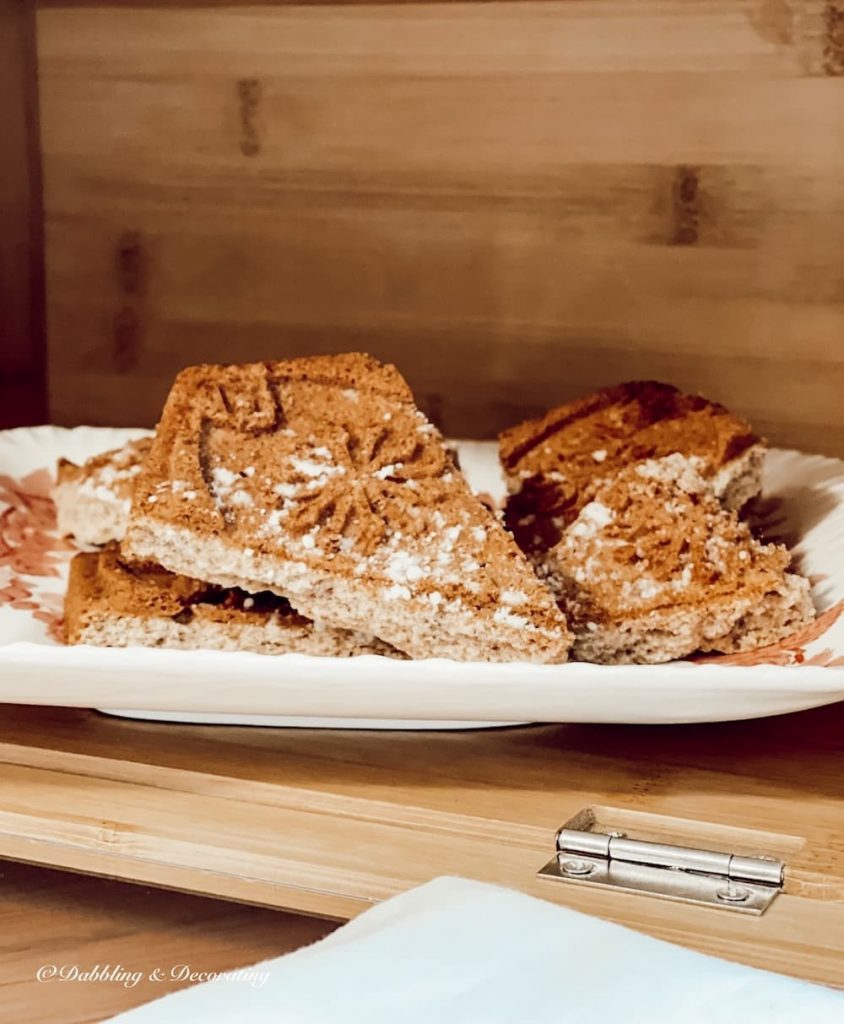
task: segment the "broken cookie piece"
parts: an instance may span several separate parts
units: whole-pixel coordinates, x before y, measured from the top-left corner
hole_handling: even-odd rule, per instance
[[[372,637],[346,630],[320,626],[293,611],[286,599],[267,593],[253,595],[234,589],[226,589],[174,574],[155,566],[127,567],[121,563],[116,547],[97,552],[77,554],[72,561],[64,611],[67,643],[114,647],[134,646],[243,651],[270,654],[297,653],[338,657],[366,654],[401,655]]]
[[[815,617],[807,580],[787,570],[791,556],[783,546],[759,543],[733,512],[725,511],[700,473],[698,460],[676,455],[636,463],[596,487],[590,499],[564,531],[559,543],[546,552],[538,567],[559,599],[575,637],[573,652],[576,659],[606,664],[663,662],[685,657],[696,651],[733,652],[752,650],[788,637]]]
[[[61,536],[73,536],[80,544],[101,545],[120,540],[126,531],[135,481],[151,445],[150,436],[127,442],[124,446],[94,456],[81,465],[60,458],[57,468],[57,479],[52,495],[56,508],[58,529]]]
[[[541,417],[526,421],[502,433],[499,438],[500,456],[509,492],[504,519],[524,552],[538,558],[560,540],[564,530],[592,498],[599,482],[634,462],[678,453],[698,459],[697,467],[725,508],[738,509],[759,492],[765,446],[749,425],[722,406],[696,395],[686,394],[668,384],[648,381],[620,384],[556,408]]]

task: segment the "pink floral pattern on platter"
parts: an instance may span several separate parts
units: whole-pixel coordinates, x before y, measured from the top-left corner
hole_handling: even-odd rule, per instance
[[[59,577],[62,564],[67,561],[67,553],[77,549],[70,541],[58,537],[55,507],[50,494],[53,483],[52,474],[43,467],[18,480],[0,473],[0,596],[0,606],[7,605],[16,609],[30,611],[35,619],[45,624],[51,637],[61,641],[63,625],[62,614],[64,596],[46,591],[38,584],[42,579]]]
[[[699,656],[692,659],[696,664],[711,663],[722,665],[809,665],[827,667],[844,667],[844,657],[838,655],[830,648],[826,648],[811,657],[807,658],[805,649],[807,645],[818,639],[830,629],[844,612],[844,599],[818,616],[815,620],[793,634],[775,644],[755,650],[726,655],[718,654]]]

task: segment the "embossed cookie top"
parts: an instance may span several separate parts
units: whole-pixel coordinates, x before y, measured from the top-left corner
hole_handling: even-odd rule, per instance
[[[128,511],[137,476],[152,444],[152,437],[145,437],[127,442],[124,446],[96,455],[80,466],[66,459],[59,459],[56,482],[60,485],[67,483],[78,485],[80,491],[107,502],[112,501],[123,503]]]
[[[136,489],[132,518],[144,517],[188,529],[198,537],[219,537],[252,555],[268,555],[360,581],[379,590],[372,595],[389,602],[421,597],[432,606],[487,606],[511,626],[565,628],[550,595],[530,569],[509,534],[471,492],[435,427],[416,409],[409,388],[396,370],[362,354],[228,367],[198,366],[180,373],[168,398],[152,452]]]
[[[571,621],[577,625],[627,619],[663,607],[693,606],[736,595],[760,597],[781,582],[791,557],[783,546],[760,544],[733,512],[725,512],[698,471],[699,461],[675,454],[658,460],[647,460],[629,467],[597,487],[594,496],[566,530],[560,543],[546,554],[545,566],[567,596],[566,605]]]
[[[507,506],[507,523],[525,550],[544,550],[558,540],[563,526],[572,521],[591,497],[597,481],[611,476],[619,469],[637,460],[660,458],[675,452],[698,457],[700,473],[708,479],[727,463],[743,454],[750,447],[761,442],[749,425],[718,404],[663,383],[648,381],[623,383],[551,410],[545,416],[523,423],[502,433],[499,438],[500,456],[513,495]]]

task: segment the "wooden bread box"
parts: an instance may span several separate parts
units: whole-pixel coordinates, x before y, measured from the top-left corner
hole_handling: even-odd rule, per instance
[[[398,363],[426,411],[452,436],[487,437],[526,414],[624,378],[659,378],[723,401],[778,445],[844,455],[844,107],[844,5],[838,0],[591,0],[327,3],[148,0],[132,7],[98,0],[0,0],[0,121],[4,136],[0,196],[0,424],[153,425],[175,371],[185,365],[359,349]],[[781,718],[711,726],[531,726],[471,732],[360,732],[173,725],[126,721],[83,710],[6,706],[0,715],[0,856],[340,919],[437,875],[456,874],[507,885],[716,955],[844,987],[844,704]],[[555,831],[582,812],[622,838],[781,862],[785,887],[761,915],[537,876],[556,854]]]

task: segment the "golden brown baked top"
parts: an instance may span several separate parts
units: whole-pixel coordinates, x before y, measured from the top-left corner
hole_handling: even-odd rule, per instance
[[[221,623],[252,622],[281,616],[289,625],[305,625],[309,621],[295,613],[284,598],[265,592],[254,596],[237,589],[223,588],[172,573],[156,566],[129,566],[122,563],[116,545],[97,552],[76,554],[72,560],[65,606],[66,625],[71,639],[85,615],[102,614],[148,618],[172,618],[189,617],[200,609],[204,618]]]
[[[416,409],[409,389],[397,370],[361,353],[234,366],[198,366],[180,372],[168,397],[151,451],[137,482],[127,542],[131,554],[132,523],[144,518],[165,527],[187,528],[196,539],[220,538],[253,556],[268,556],[366,584],[374,598],[390,601],[424,597],[433,609],[451,602],[454,609],[488,607],[514,625],[549,629],[565,637],[565,625],[547,589],[536,578],[510,536],[471,492],[435,427]]]
[[[709,604],[736,597],[759,598],[780,584],[791,557],[783,546],[760,544],[733,512],[725,511],[697,471],[696,462],[676,454],[657,460],[647,460],[627,468],[597,486],[592,500],[584,506],[561,540],[545,557],[545,567],[560,583],[570,621],[576,626],[634,618],[659,608],[676,608]]]
[[[700,458],[700,474],[707,478],[760,441],[749,425],[720,405],[699,396],[686,394],[671,385],[650,381],[624,383],[561,406],[503,432],[499,438],[500,457],[512,494],[507,504],[506,522],[525,551],[542,551],[557,542],[563,529],[591,498],[596,482],[637,460],[660,458],[675,452]]]
[[[92,457],[80,466],[66,459],[59,459],[57,467],[57,484],[79,484],[82,489],[104,500],[130,501],[137,475],[152,443],[150,436],[128,442],[120,448],[110,450]]]

